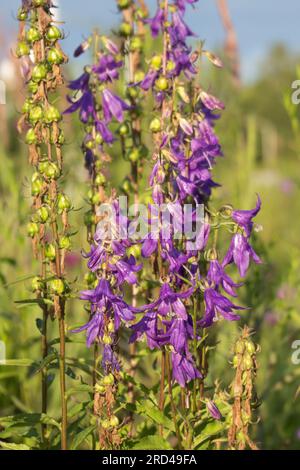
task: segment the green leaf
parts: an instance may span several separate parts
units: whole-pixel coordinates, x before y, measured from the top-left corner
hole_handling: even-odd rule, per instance
[[[3,449],[12,450],[21,450],[19,451],[32,450],[27,445],[23,444],[19,444],[9,443],[2,441],[0,441],[0,445]]]
[[[78,448],[85,440],[86,439],[93,433],[96,428],[96,425],[91,425],[77,434],[76,435],[71,444],[70,449],[70,450],[74,450]]]
[[[68,389],[66,395],[68,398],[77,393],[87,392],[88,393],[93,393],[93,387],[87,384],[82,384],[75,387]]]
[[[171,419],[168,417],[148,400],[146,402],[142,403],[137,402],[136,406],[137,412],[138,414],[145,415],[156,423],[162,426],[170,431],[175,432],[174,425]]]
[[[24,367],[29,367],[36,363],[31,359],[27,359],[23,358],[25,359],[13,359],[0,361],[0,366],[7,366]]]
[[[5,428],[18,427],[31,427],[41,423],[51,425],[60,429],[60,424],[56,420],[49,416],[45,414],[37,413],[20,413],[20,414],[4,417],[0,417],[0,422],[1,426]]]
[[[162,437],[155,435],[151,435],[143,438],[136,442],[132,448],[132,449],[137,450],[171,450],[172,448],[167,441],[165,441]]]
[[[204,426],[202,424],[198,429],[197,428],[195,433],[196,435],[198,430],[199,435],[194,439],[193,444],[193,448],[197,450],[198,449],[203,446],[205,442],[210,440],[217,436],[219,434],[225,429],[226,429],[226,423],[221,421],[218,421],[214,420],[214,421],[209,420]]]

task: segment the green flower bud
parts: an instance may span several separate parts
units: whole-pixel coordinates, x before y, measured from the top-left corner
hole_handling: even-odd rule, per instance
[[[42,224],[46,223],[49,218],[49,212],[47,208],[48,207],[42,206],[37,212],[38,219]]]
[[[31,128],[27,131],[25,139],[26,144],[31,145],[36,144],[37,142],[37,137],[33,128]]]
[[[34,94],[37,93],[39,87],[38,83],[35,82],[31,80],[28,83],[28,88],[30,92]]]
[[[31,192],[32,196],[37,196],[41,194],[42,188],[43,187],[43,183],[42,179],[38,178],[33,181],[31,187]]]
[[[59,194],[57,198],[57,205],[60,212],[67,211],[69,211],[71,208],[71,202],[69,198],[67,196],[63,194]]]
[[[26,38],[29,43],[33,43],[40,40],[41,39],[41,35],[38,29],[34,27],[32,27],[27,31],[26,36]]]
[[[60,121],[62,117],[60,112],[59,111],[56,107],[51,105],[45,110],[44,117],[44,121],[48,124],[50,124],[54,122],[58,122]]]
[[[129,48],[131,52],[140,51],[141,51],[143,44],[141,38],[137,36],[136,36],[132,38],[130,42]]]
[[[161,130],[161,120],[159,118],[155,118],[151,121],[150,126],[150,130],[154,133],[160,132]]]
[[[110,426],[113,427],[117,427],[119,424],[119,418],[118,420],[117,416],[113,415],[110,419]]]
[[[95,192],[92,197],[91,202],[94,205],[98,205],[100,202],[101,198],[99,193],[97,192]]]
[[[57,295],[61,295],[65,293],[66,289],[66,287],[65,282],[61,279],[57,278],[59,279],[54,279],[49,282],[49,285],[51,292]],[[55,259],[55,254],[54,257],[53,259]]]
[[[136,258],[140,258],[141,254],[141,246],[137,244],[132,246],[127,249],[127,255],[130,256],[132,255],[133,256]]]
[[[126,37],[131,36],[133,32],[133,29],[130,23],[126,22],[122,22],[124,23],[121,23],[119,30],[120,35]]]
[[[250,370],[253,366],[253,361],[251,356],[248,352],[246,353],[245,353],[242,359],[242,366],[243,370]]]
[[[47,31],[46,34],[46,39],[50,42],[54,42],[62,38],[62,34],[60,30],[55,26],[50,26]]]
[[[111,373],[109,374],[105,376],[104,376],[102,381],[104,385],[110,386],[114,384],[114,377]]]
[[[127,179],[123,182],[122,186],[122,190],[126,193],[129,194],[132,188],[130,181]]]
[[[92,272],[88,272],[85,276],[84,278],[87,284],[90,285],[94,284],[95,280],[97,279],[96,275]]]
[[[160,70],[160,69],[162,65],[162,59],[161,55],[154,55],[152,58],[150,63],[151,67],[155,69],[156,70]]]
[[[101,134],[102,133],[97,132],[99,133],[96,133],[95,138],[95,142],[97,145],[101,145],[103,142],[103,138]]]
[[[134,75],[134,82],[136,83],[140,82],[144,79],[145,75],[145,74],[142,70],[138,70]]]
[[[88,139],[90,140],[86,140],[84,144],[84,145],[87,149],[91,150],[95,149],[95,141],[92,139]]]
[[[117,1],[118,7],[120,10],[129,8],[132,2],[131,0],[119,0]]]
[[[27,98],[24,103],[22,107],[22,113],[25,114],[29,113],[30,109],[31,111],[32,105],[33,103],[31,99]]]
[[[38,234],[39,230],[38,224],[34,222],[32,222],[27,225],[27,233],[29,237],[33,238]]]
[[[84,223],[86,226],[90,226],[94,224],[95,222],[95,217],[92,211],[89,211],[85,213],[84,218]]]
[[[251,340],[247,340],[245,344],[247,352],[251,355],[252,355],[256,352],[256,348],[254,344]]]
[[[98,383],[96,383],[95,388],[94,386],[95,392],[102,394],[104,394],[106,389],[105,388],[104,386]]]
[[[156,88],[160,91],[166,91],[168,88],[168,80],[163,76],[162,76],[158,78],[155,83]]]
[[[235,353],[238,354],[243,354],[245,349],[245,345],[243,340],[239,339],[236,343],[235,348]]]
[[[233,367],[236,368],[238,367],[239,363],[239,358],[236,354],[233,358]]]
[[[33,107],[29,110],[29,120],[32,124],[36,124],[38,122],[43,119],[43,111],[42,107],[38,105]]]
[[[33,6],[36,7],[40,7],[45,5],[46,4],[46,0],[32,0]]]
[[[61,51],[55,48],[52,48],[48,51],[47,56],[47,60],[50,64],[54,64],[58,65],[64,62],[64,57]]]
[[[45,166],[43,167],[43,171],[46,177],[52,180],[57,179],[60,175],[60,171],[58,167],[55,163],[51,162],[47,162]]]
[[[225,205],[221,207],[220,211],[220,215],[225,219],[227,219],[231,218],[233,210],[233,207],[230,205]]]
[[[113,341],[111,337],[108,335],[104,334],[102,340],[103,344],[107,345],[111,345]]]
[[[104,174],[102,173],[98,173],[96,176],[95,180],[95,184],[98,186],[103,186],[106,182],[106,178]]]
[[[32,291],[34,292],[42,290],[44,285],[42,279],[38,276],[37,276],[32,279]]]
[[[119,128],[119,130],[118,130],[120,135],[123,136],[128,135],[130,131],[129,127],[127,123],[123,123]]]
[[[45,250],[45,256],[48,260],[53,261],[54,261],[56,257],[56,253],[55,246],[51,243],[50,243],[46,245]]]
[[[136,99],[138,97],[139,91],[137,87],[131,86],[127,88],[126,92],[128,97],[134,99]]]
[[[138,148],[134,148],[130,150],[127,155],[128,159],[133,163],[135,163],[139,160],[141,155],[140,154],[140,150]]]
[[[62,249],[69,250],[71,246],[71,242],[70,237],[66,236],[64,236],[59,239],[59,248]]]
[[[167,70],[168,72],[172,72],[175,68],[176,66],[175,62],[174,62],[170,60],[167,63]]]
[[[110,421],[106,420],[104,420],[101,422],[101,426],[104,428],[102,429],[109,429],[110,427]]]
[[[17,15],[17,19],[20,21],[26,21],[26,20],[28,16],[28,14],[26,10],[21,8],[19,8]]]
[[[111,320],[108,324],[107,327],[108,332],[113,333],[115,330],[114,321]]]
[[[17,57],[19,57],[19,58],[24,56],[29,55],[30,51],[30,47],[29,46],[26,42],[22,41],[17,44],[16,53]]]

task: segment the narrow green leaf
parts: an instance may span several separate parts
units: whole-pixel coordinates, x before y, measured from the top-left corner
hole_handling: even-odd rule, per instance
[[[73,450],[77,449],[94,431],[96,429],[96,425],[91,425],[77,434],[76,435],[71,444],[71,445],[70,449]]]

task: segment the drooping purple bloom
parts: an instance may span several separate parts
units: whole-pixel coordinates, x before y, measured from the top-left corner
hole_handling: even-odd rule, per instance
[[[100,120],[97,120],[95,123],[96,129],[101,135],[103,139],[104,142],[108,144],[112,144],[115,140],[114,134],[112,133],[106,124],[106,123]]]
[[[158,9],[155,15],[152,19],[146,19],[145,22],[149,24],[152,34],[153,37],[157,37],[160,31],[162,30],[164,21],[164,11],[162,8],[158,8]]]
[[[175,0],[175,3],[181,12],[184,13],[185,11],[186,5],[189,4],[191,5],[199,1],[197,0]]]
[[[117,61],[112,55],[108,54],[103,54],[98,63],[92,67],[93,72],[97,75],[100,82],[103,83],[108,82],[112,82],[118,79],[119,75],[118,69],[123,66],[123,61]]]
[[[212,417],[216,420],[220,420],[222,419],[222,415],[216,404],[211,400],[207,400],[206,404],[208,412],[209,412]]]
[[[104,345],[103,350],[102,362],[102,366],[106,374],[116,371],[120,371],[120,364],[115,353],[112,348],[111,345]]]
[[[131,107],[120,98],[107,89],[102,91],[102,104],[103,108],[104,116],[106,123],[110,122],[113,116],[118,120],[116,121],[122,122],[124,118],[124,111],[129,110]]]
[[[231,321],[235,321],[240,319],[240,316],[234,313],[234,310],[244,310],[245,308],[238,306],[234,304],[227,298],[212,288],[207,288],[204,293],[205,307],[205,312],[203,317],[200,322],[201,326],[206,328],[212,325],[214,321],[217,321],[221,315],[225,319]]]
[[[241,277],[245,277],[250,264],[251,258],[257,264],[261,264],[262,262],[261,260],[249,243],[248,239],[240,233],[235,233],[231,241],[229,249],[223,261],[222,265],[223,267],[234,262],[238,268],[240,273]]]
[[[172,372],[173,378],[181,387],[185,387],[186,383],[187,383],[194,379],[201,378],[201,374],[196,368],[193,360],[191,355],[186,356],[179,353],[174,352],[172,355]]]
[[[257,203],[255,208],[251,210],[234,210],[232,214],[232,218],[239,226],[243,228],[247,237],[249,237],[251,234],[253,226],[253,222],[252,220],[259,212],[261,208],[261,200],[258,194],[257,199]]]
[[[190,36],[195,36],[195,35],[186,24],[183,19],[180,13],[178,12],[174,12],[172,16],[172,23],[169,29],[171,40],[173,46],[177,44],[179,43],[177,42],[185,43],[186,38]]]
[[[210,262],[209,269],[207,274],[207,278],[209,282],[213,283],[215,287],[221,286],[227,294],[233,296],[237,296],[235,288],[242,286],[234,282],[225,272],[218,260],[211,260]]]

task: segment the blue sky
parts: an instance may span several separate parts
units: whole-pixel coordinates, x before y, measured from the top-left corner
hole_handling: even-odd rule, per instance
[[[251,79],[255,76],[255,72],[264,55],[274,43],[282,42],[289,46],[292,50],[300,52],[300,29],[299,25],[300,13],[300,0],[228,0],[231,13],[238,35],[242,61],[243,76]],[[65,43],[66,52],[71,53],[76,45],[80,42],[82,37],[88,35],[93,26],[97,26],[107,31],[118,22],[119,17],[114,0],[56,0],[61,9],[60,16],[66,23],[64,27],[67,37]],[[197,35],[202,39],[206,39],[206,47],[212,50],[222,43],[224,32],[218,14],[215,0],[199,0],[196,9],[188,8],[187,21]],[[7,38],[12,38],[17,28],[17,24],[13,16],[21,0],[0,0],[0,30],[5,32]],[[155,10],[156,0],[148,0],[151,10]]]

